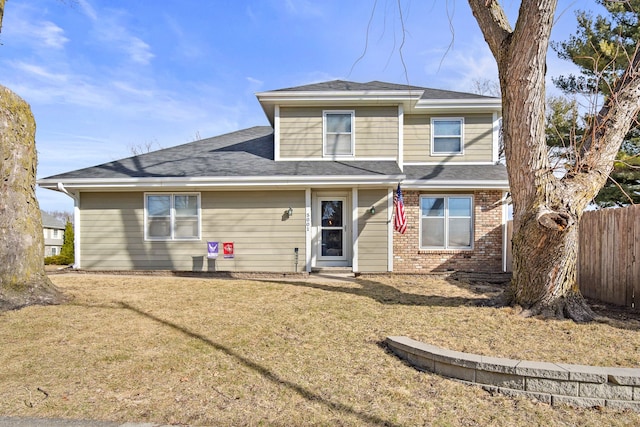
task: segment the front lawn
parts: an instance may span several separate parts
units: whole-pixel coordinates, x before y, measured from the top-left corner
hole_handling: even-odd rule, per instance
[[[637,320],[609,320],[589,324],[521,318],[511,309],[480,308],[475,304],[491,295],[492,288],[433,278],[404,276],[320,283],[305,279],[288,281],[97,275],[69,273],[50,276],[56,285],[75,298],[64,306],[34,307],[0,314],[0,415],[227,426],[264,425],[381,426],[448,425],[452,426],[519,425],[640,425],[640,414],[599,409],[580,409],[550,406],[525,399],[508,398],[411,368],[385,350],[380,343],[389,335],[402,335],[458,351],[521,359],[597,365],[640,367],[640,335]]]

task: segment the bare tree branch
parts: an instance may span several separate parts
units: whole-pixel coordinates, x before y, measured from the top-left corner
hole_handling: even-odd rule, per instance
[[[613,162],[627,131],[637,118],[640,111],[640,72],[640,41],[639,41],[628,67],[612,89],[612,94],[606,101],[595,118],[588,136],[589,140],[585,142],[582,161],[584,180],[580,180],[582,185],[587,185],[590,189],[593,181],[603,183],[613,168]]]
[[[370,29],[375,13],[377,5],[377,0],[375,0],[373,6],[369,20],[366,29],[365,44],[362,54],[355,61],[352,65],[348,75],[349,77],[357,64],[366,56],[368,49],[369,35]]]
[[[485,23],[480,26],[486,41],[495,58],[498,60],[503,53],[504,43],[509,38],[513,31],[504,11],[496,0],[468,0],[473,14],[479,22]]]

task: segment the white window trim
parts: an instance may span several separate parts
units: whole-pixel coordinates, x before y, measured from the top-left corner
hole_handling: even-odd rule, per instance
[[[474,249],[475,239],[475,202],[473,194],[421,194],[419,198],[419,242],[420,250],[439,251],[470,251]],[[471,245],[468,247],[448,247],[449,231],[448,198],[459,198],[461,197],[468,197],[471,201]],[[445,198],[445,214],[444,218],[445,224],[445,232],[444,241],[445,245],[443,247],[437,246],[422,246],[422,229],[423,225],[422,206],[422,198]]]
[[[144,241],[200,241],[202,233],[201,197],[201,193],[195,192],[162,192],[158,193],[152,192],[144,192]],[[197,237],[187,238],[177,238],[174,236],[175,232],[175,204],[174,200],[175,196],[197,196],[197,201],[198,233]],[[148,235],[148,196],[170,196],[170,217],[171,237],[153,237]]]
[[[323,110],[323,157],[327,157],[332,159],[339,158],[350,158],[355,157],[355,110]],[[326,139],[327,133],[327,114],[351,114],[351,154],[339,154],[327,153],[327,143]]]
[[[431,156],[460,156],[464,155],[465,141],[465,126],[464,117],[432,117],[430,120],[430,146]],[[434,148],[435,134],[435,127],[434,123],[440,121],[459,121],[461,125],[461,135],[459,135],[461,141],[460,145],[461,149],[459,152],[435,152]],[[439,135],[439,137],[458,137],[458,135]]]

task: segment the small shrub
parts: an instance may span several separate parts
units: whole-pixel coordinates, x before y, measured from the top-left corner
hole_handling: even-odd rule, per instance
[[[74,262],[73,258],[63,255],[55,255],[53,256],[45,257],[44,261],[45,265],[68,265],[73,263]]]

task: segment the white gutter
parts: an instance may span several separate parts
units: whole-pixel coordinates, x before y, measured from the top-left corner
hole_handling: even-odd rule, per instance
[[[373,99],[382,100],[394,100],[419,99],[424,92],[423,88],[413,90],[400,90],[396,91],[390,90],[375,90],[353,91],[338,90],[334,91],[283,91],[261,92],[255,94],[259,101],[279,102],[280,101],[299,101],[304,100],[315,101],[356,100],[369,100]]]
[[[477,188],[486,189],[498,189],[509,190],[509,185],[508,180],[483,180],[463,181],[459,180],[455,181],[442,181],[430,179],[428,180],[406,180],[402,181],[402,188],[411,189],[423,189],[427,187],[430,189],[479,189]]]
[[[490,110],[498,112],[502,110],[502,101],[499,99],[421,99],[416,103],[415,108],[421,110]]]
[[[75,189],[128,188],[157,187],[198,187],[213,186],[228,187],[253,186],[290,186],[294,185],[307,186],[328,184],[340,186],[349,186],[361,184],[372,185],[388,185],[404,178],[403,174],[393,175],[349,176],[286,176],[265,178],[261,177],[236,177],[232,176],[214,177],[155,177],[133,178],[112,178],[108,179],[88,178],[71,179],[65,182],[64,186]],[[58,180],[42,179],[38,181],[39,187],[58,190]]]

